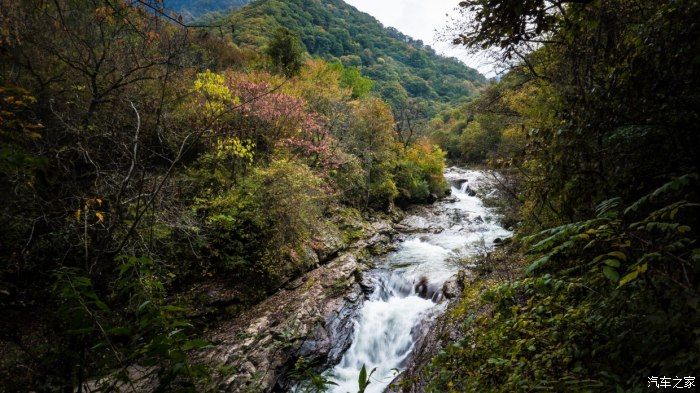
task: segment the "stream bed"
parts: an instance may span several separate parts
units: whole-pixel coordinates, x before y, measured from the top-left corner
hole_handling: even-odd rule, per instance
[[[420,324],[428,318],[435,318],[445,310],[446,304],[443,300],[443,285],[465,266],[459,262],[471,256],[476,256],[493,248],[498,239],[509,237],[511,233],[499,225],[498,218],[492,210],[486,207],[478,195],[484,195],[494,191],[493,180],[484,172],[453,167],[446,170],[445,176],[452,187],[452,196],[428,206],[411,208],[406,217],[397,227],[400,233],[396,250],[377,259],[375,268],[365,274],[373,289],[364,303],[356,319],[352,344],[344,354],[339,364],[323,374],[338,385],[330,386],[329,393],[355,393],[358,388],[358,376],[363,364],[369,372],[375,370],[366,393],[378,393],[383,391],[404,368],[421,333]]]

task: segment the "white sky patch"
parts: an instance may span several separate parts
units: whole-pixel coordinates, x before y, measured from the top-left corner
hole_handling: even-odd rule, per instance
[[[463,47],[453,45],[447,38],[439,38],[440,34],[450,23],[450,19],[459,15],[455,10],[458,6],[459,0],[344,0],[349,4],[354,6],[360,10],[373,16],[386,26],[391,26],[412,37],[421,40],[441,54],[458,58],[469,66],[478,70],[489,78],[496,75],[492,62],[485,55],[471,54]]]

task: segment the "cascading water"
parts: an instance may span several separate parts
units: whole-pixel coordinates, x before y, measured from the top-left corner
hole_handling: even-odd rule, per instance
[[[356,322],[353,342],[338,365],[325,374],[338,385],[331,386],[329,391],[335,393],[357,392],[360,368],[364,365],[368,371],[376,369],[366,393],[378,393],[383,391],[399,372],[404,368],[416,341],[419,324],[430,314],[438,313],[444,310],[444,304],[437,303],[442,296],[441,288],[460,268],[457,261],[487,250],[493,246],[495,239],[510,236],[510,232],[499,226],[494,214],[484,206],[473,190],[485,190],[490,184],[483,172],[449,168],[444,175],[452,185],[452,199],[439,202],[421,214],[410,215],[401,224],[407,228],[406,237],[395,252],[389,254],[380,260],[377,268],[369,273],[375,289],[363,306]]]

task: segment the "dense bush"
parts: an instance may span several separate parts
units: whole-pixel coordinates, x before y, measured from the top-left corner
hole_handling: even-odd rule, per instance
[[[698,62],[688,53],[697,53],[700,32],[695,21],[700,12],[697,2],[613,1],[580,2],[548,1],[524,5],[503,1],[471,0],[461,3],[473,18],[458,39],[469,45],[499,45],[506,57],[516,57],[522,62],[471,106],[475,115],[496,116],[501,143],[490,151],[497,162],[519,172],[522,189],[511,193],[523,219],[518,240],[530,255],[522,278],[491,284],[483,296],[471,296],[464,319],[465,337],[435,357],[429,375],[432,391],[647,391],[652,376],[685,377],[700,372],[698,319],[699,283],[697,152],[687,148],[699,143],[693,126],[698,120]],[[545,31],[547,43],[532,52],[526,48]],[[549,13],[543,9],[552,6],[560,11]]]
[[[215,268],[223,275],[242,280],[255,280],[269,288],[255,288],[265,294],[266,290],[275,289],[282,281],[310,268],[296,264],[306,262],[296,255],[303,245],[315,235],[323,214],[325,194],[321,188],[322,180],[302,164],[285,160],[273,160],[268,166],[255,168],[232,189],[225,190],[222,194],[207,201],[205,205],[199,208],[206,216],[208,238],[207,251],[212,255]]]
[[[434,146],[427,140],[423,140],[408,148],[399,158],[396,170],[396,182],[399,193],[398,202],[403,204],[407,203],[428,202],[443,195],[450,190],[443,176],[445,154],[441,149]]]

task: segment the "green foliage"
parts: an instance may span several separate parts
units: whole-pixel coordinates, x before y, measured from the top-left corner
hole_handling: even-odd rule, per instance
[[[192,364],[187,356],[188,351],[205,348],[209,343],[193,336],[193,327],[186,316],[187,309],[163,302],[165,287],[154,271],[155,264],[149,258],[119,257],[118,276],[105,296],[100,296],[91,279],[78,269],[62,269],[56,271],[54,288],[59,300],[58,314],[65,325],[64,335],[72,349],[66,356],[75,356],[79,365],[86,363],[90,365],[86,372],[101,373],[105,379],[94,382],[103,388],[117,384],[127,386],[145,381],[156,381],[161,389],[191,387],[197,380],[208,376],[205,366]],[[153,367],[134,380],[130,375],[129,366],[135,362],[147,367]],[[119,310],[110,308],[107,302],[119,304],[122,299],[129,303],[127,309]]]
[[[394,201],[394,200],[399,194],[391,172],[392,168],[382,165],[375,165],[370,169],[369,176],[370,180],[369,180],[367,200],[367,205],[372,208],[378,210],[386,210],[390,208]]]
[[[484,90],[482,95],[459,107],[446,110],[438,114],[431,122],[431,139],[437,143],[447,152],[449,158],[462,162],[482,164],[487,163],[499,166],[511,164],[522,151],[525,144],[520,137],[521,132],[515,110],[516,104],[509,89],[512,84],[513,74],[508,74],[497,84],[492,84]]]
[[[166,12],[174,11],[180,15],[186,20],[197,18],[209,13],[221,12],[225,12],[242,7],[249,3],[249,0],[163,0],[162,5]]]
[[[455,59],[438,56],[432,48],[399,32],[395,29],[383,27],[376,19],[355,9],[341,0],[319,2],[311,0],[296,0],[290,1],[267,0],[254,2],[217,22],[234,25],[233,41],[242,46],[250,45],[261,46],[268,39],[260,34],[264,31],[274,31],[281,26],[299,33],[306,50],[312,55],[331,61],[340,60],[345,66],[358,67],[362,74],[375,82],[375,89],[389,102],[398,97],[389,87],[397,88],[400,93],[423,101],[430,109],[431,114],[445,104],[455,104],[474,94],[486,80],[482,75]]]
[[[326,238],[322,230],[336,226],[343,244],[350,244],[364,234],[363,209],[390,209],[400,194],[404,202],[424,201],[441,192],[443,153],[415,137],[401,138],[389,103],[373,95],[374,88],[391,95],[392,102],[405,103],[410,99],[404,85],[425,96],[416,107],[456,100],[482,78],[455,61],[438,58],[421,44],[383,27],[343,3],[309,4],[309,12],[320,18],[333,14],[333,25],[366,21],[368,37],[345,36],[343,29],[328,25],[326,33],[316,34],[319,18],[299,31],[305,45],[311,35],[344,37],[313,53],[331,60],[308,59],[294,31],[279,29],[288,9],[307,20],[294,2],[258,2],[243,13],[254,17],[232,28],[233,39],[204,29],[187,30],[141,3],[59,0],[46,3],[6,2],[1,11],[4,29],[0,29],[0,213],[5,224],[0,232],[0,307],[7,322],[0,327],[0,377],[13,383],[7,389],[37,391],[96,389],[96,384],[116,384],[102,390],[138,390],[159,384],[162,391],[193,390],[206,370],[192,362],[193,352],[209,345],[196,336],[204,327],[192,324],[186,302],[208,323],[212,307],[195,293],[215,281],[230,293],[233,313],[254,305],[284,284],[315,267]],[[390,78],[393,90],[380,88],[369,78],[370,68]],[[192,8],[235,3],[228,1],[192,2]],[[279,337],[287,342],[299,333],[291,329]],[[366,51],[356,46],[375,40],[378,45]],[[433,74],[440,73],[445,82],[430,82]],[[255,15],[256,6],[265,8],[266,15]]]
[[[297,35],[288,29],[282,27],[276,30],[267,47],[266,53],[271,59],[273,70],[287,76],[296,75],[300,70],[303,64],[303,56],[304,54],[301,43]]]
[[[526,269],[530,276],[492,288],[475,307],[491,307],[493,318],[482,316],[465,320],[467,336],[433,359],[431,387],[437,391],[455,391],[458,386],[467,391],[528,391],[538,389],[577,391],[601,390],[642,391],[647,385],[646,378],[651,374],[670,375],[698,372],[700,335],[690,327],[698,325],[698,278],[697,220],[700,204],[688,201],[697,200],[698,175],[686,175],[669,182],[624,208],[619,197],[600,203],[594,219],[559,226],[526,238],[534,260]]]
[[[340,72],[340,86],[343,87],[352,89],[352,98],[356,99],[367,96],[373,88],[374,82],[372,79],[362,76],[360,69],[352,66],[348,67],[344,67],[342,63],[334,63],[329,67]]]
[[[356,156],[349,156],[344,157],[343,164],[329,174],[334,187],[338,192],[338,196],[341,202],[357,208],[366,207],[367,184],[367,177],[361,161]]]
[[[295,362],[294,367],[288,374],[288,376],[291,380],[296,382],[296,386],[293,391],[295,393],[322,393],[327,391],[330,386],[338,385],[336,383],[324,376],[317,373],[313,370],[314,365],[309,363],[306,359],[302,357]]]
[[[445,194],[450,189],[443,177],[445,153],[440,149],[432,145],[425,139],[408,148],[399,159],[395,172],[396,184],[399,191],[398,203],[402,204],[413,203],[425,203]]]
[[[466,336],[435,357],[428,373],[431,391],[647,391],[649,375],[694,375],[700,371],[698,248],[698,185],[697,154],[686,147],[696,145],[698,66],[695,57],[665,53],[697,53],[700,30],[692,23],[700,13],[698,2],[616,1],[571,2],[554,0],[523,2],[473,0],[460,3],[474,18],[457,40],[472,46],[498,45],[506,57],[517,55],[522,63],[470,105],[475,117],[494,115],[501,144],[490,150],[494,163],[518,169],[523,186],[516,198],[525,224],[518,229],[531,257],[524,269],[525,277],[491,285],[481,298],[473,298],[460,310],[468,310],[462,324]],[[436,135],[442,141],[456,140],[457,122],[471,119],[449,112],[433,121],[442,127]],[[533,52],[522,52],[532,41],[547,41]]]
[[[462,154],[462,158],[470,162],[482,162],[488,158],[490,152],[496,149],[500,138],[500,134],[492,129],[490,130],[485,126],[486,120],[476,120],[469,123],[464,129],[459,138],[459,144]]]
[[[364,393],[370,383],[370,379],[376,370],[376,368],[372,369],[372,370],[368,375],[365,365],[363,364],[358,377],[358,393]]]
[[[209,200],[203,200],[204,204],[197,209],[206,213],[207,230],[209,241],[208,252],[212,253],[214,267],[223,274],[242,280],[255,280],[258,284],[250,289],[258,292],[252,296],[266,295],[267,291],[275,289],[284,279],[308,268],[308,262],[298,251],[316,232],[325,203],[321,180],[303,164],[281,159],[272,161],[268,166],[256,168],[241,180],[236,188],[224,190],[221,194]]]

